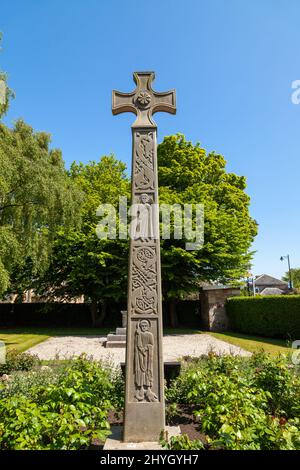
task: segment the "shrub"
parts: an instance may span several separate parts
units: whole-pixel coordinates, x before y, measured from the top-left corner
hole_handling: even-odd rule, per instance
[[[123,390],[124,386],[122,375],[120,368],[115,366],[111,363],[106,361],[95,361],[84,354],[79,357],[67,362],[61,367],[59,383],[63,383],[66,387],[72,387],[79,390],[85,391],[92,395],[92,402],[101,405],[104,403],[109,403],[110,408],[121,409],[124,403],[124,394]]]
[[[6,355],[6,363],[0,365],[0,376],[3,374],[8,374],[14,371],[28,371],[40,364],[40,361],[37,355],[26,353],[20,353],[15,350],[9,350]]]
[[[271,395],[270,399],[268,400],[270,412],[274,415],[280,416],[289,419],[295,417],[300,418],[300,377],[293,365],[289,363],[287,358],[283,355],[279,355],[275,358],[261,352],[254,355],[249,361],[250,366],[252,366],[253,374],[253,383],[255,388],[270,391]]]
[[[96,438],[103,441],[110,432],[107,416],[109,411],[119,409],[123,404],[123,383],[120,370],[107,363],[93,361],[85,356],[66,361],[59,365],[50,363],[50,367],[38,369],[28,372],[21,372],[13,373],[10,381],[2,385],[0,392],[0,449],[76,449],[85,448]]]
[[[300,295],[282,295],[280,296],[266,296],[244,297],[236,297],[227,299],[226,306],[226,311],[228,315],[230,323],[230,328],[234,331],[241,333],[245,333],[259,335],[268,337],[291,338],[296,339],[300,337]]]
[[[205,449],[204,445],[201,441],[197,439],[193,440],[190,440],[188,436],[186,434],[182,434],[178,436],[172,436],[169,440],[167,437],[162,439],[160,441],[163,448],[171,450],[203,450]]]
[[[33,401],[38,402],[38,394],[40,387],[44,386],[48,386],[51,384],[57,384],[59,380],[59,376],[50,368],[45,369],[41,368],[26,372],[13,372],[8,380],[2,382],[2,388],[0,385],[0,398],[10,396],[21,395]]]
[[[300,378],[296,369],[291,368],[287,358],[283,356],[274,359],[263,353],[259,353],[250,358],[243,358],[231,356],[223,356],[219,357],[212,354],[208,357],[185,364],[180,375],[166,392],[167,399],[174,402],[193,406],[194,414],[198,417],[200,432],[205,433],[211,448],[239,449],[300,449],[300,421],[299,417],[300,397]]]
[[[9,397],[0,401],[0,449],[27,449],[31,450],[50,449],[78,449],[89,444],[92,438],[104,439],[109,433],[109,427],[105,410],[86,402],[86,394],[72,393],[70,389],[62,389],[58,401],[53,395],[42,407],[22,396]]]

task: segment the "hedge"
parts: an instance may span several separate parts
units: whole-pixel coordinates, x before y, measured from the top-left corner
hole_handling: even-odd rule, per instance
[[[11,327],[92,327],[92,322],[90,310],[88,304],[63,303],[56,303],[21,303],[17,304],[5,303],[0,303],[0,326]],[[103,327],[111,327],[120,326],[121,322],[121,315],[120,310],[125,307],[116,302],[110,305],[107,310],[107,315],[103,323]]]
[[[300,339],[300,295],[282,295],[278,296],[233,297],[226,300],[226,310],[229,320],[231,330],[240,333],[246,333],[268,337],[296,339]]]
[[[88,304],[62,303],[52,303],[19,303],[14,304],[8,303],[0,303],[0,327],[93,327],[90,310]],[[180,326],[188,328],[199,328],[199,301],[179,301],[177,305],[178,318]],[[114,328],[121,325],[122,321],[120,311],[126,309],[125,303],[117,302],[110,302],[107,307],[107,313],[102,326],[108,328]],[[163,321],[164,327],[170,327],[169,310],[169,306],[167,301],[163,301]]]

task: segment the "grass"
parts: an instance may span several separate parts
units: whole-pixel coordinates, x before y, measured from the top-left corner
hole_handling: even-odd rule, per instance
[[[50,337],[57,336],[105,336],[114,328],[39,328],[23,327],[25,328],[0,328],[0,341],[3,341],[8,349],[15,349],[19,352],[22,352],[44,341]],[[166,334],[193,334],[202,333],[198,330],[181,328],[179,329],[167,329],[163,332]]]
[[[287,340],[268,338],[253,336],[227,331],[228,332],[221,333],[209,332],[210,335],[216,338],[242,348],[248,351],[253,352],[263,349],[264,351],[273,355],[277,355],[278,353],[282,353],[286,354],[291,352],[291,348],[290,348]]]
[[[50,337],[57,336],[105,336],[114,328],[27,328],[0,328],[0,341],[4,341],[8,349],[15,349],[20,352],[22,352],[44,341]],[[280,353],[287,353],[292,351],[288,346],[288,342],[284,340],[259,337],[230,332],[221,333],[206,332],[218,339],[252,352],[263,349],[273,355]],[[163,334],[202,334],[200,330],[181,328],[176,329],[166,328]]]
[[[22,352],[44,341],[50,337],[57,336],[65,336],[100,335],[105,336],[111,329],[97,328],[27,328],[0,328],[0,341],[4,342],[8,350],[15,349],[19,352]]]

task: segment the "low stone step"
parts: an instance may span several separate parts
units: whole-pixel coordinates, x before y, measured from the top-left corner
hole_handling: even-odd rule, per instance
[[[121,327],[117,327],[119,328],[116,328],[116,335],[125,335],[126,337],[126,326],[125,328]]]
[[[107,341],[126,341],[126,335],[118,334],[108,334],[107,337]]]
[[[126,346],[126,341],[107,341],[106,344],[106,348],[125,348]]]

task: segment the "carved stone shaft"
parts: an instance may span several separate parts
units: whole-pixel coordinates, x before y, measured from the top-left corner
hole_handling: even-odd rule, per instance
[[[125,409],[123,438],[125,442],[158,441],[161,432],[165,426],[164,385],[162,341],[162,309],[158,197],[156,125],[152,118],[153,113],[159,111],[175,112],[175,92],[157,93],[152,90],[151,83],[154,78],[154,72],[137,72],[133,75],[137,85],[136,91],[127,94],[113,91],[113,114],[129,111],[136,113],[137,118],[132,127],[133,150],[132,159],[132,202],[131,213],[132,217],[129,261],[127,321],[126,366]]]

